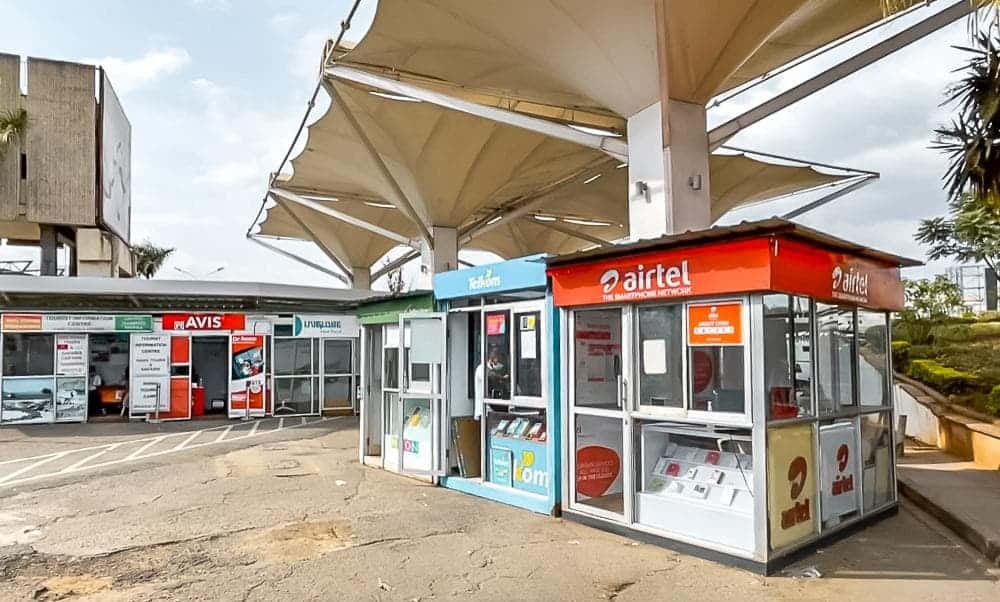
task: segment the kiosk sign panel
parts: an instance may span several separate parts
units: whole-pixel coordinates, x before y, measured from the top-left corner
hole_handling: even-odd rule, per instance
[[[741,302],[722,302],[722,303],[688,306],[688,341],[691,346],[743,345],[742,317],[743,313],[743,306]]]
[[[768,473],[768,510],[770,525],[770,540],[772,549],[779,549],[807,538],[817,532],[815,491],[816,487],[816,465],[813,450],[813,427],[810,423],[768,431],[767,463]]]
[[[357,318],[351,315],[301,315],[295,314],[293,321],[293,336],[308,338],[357,338],[360,334],[360,328]]]
[[[152,315],[128,315],[68,314],[39,314],[3,314],[0,325],[4,331],[37,332],[147,332],[152,330]]]
[[[182,331],[227,330],[240,331],[245,329],[246,321],[244,314],[223,314],[211,313],[201,314],[179,313],[169,313],[162,316],[162,330],[167,331]]]
[[[154,412],[158,405],[160,411],[170,411],[170,336],[161,334],[134,334],[131,339],[130,378],[130,412],[135,413]]]
[[[820,426],[822,518],[825,523],[833,518],[839,518],[858,510],[857,481],[856,431],[853,423],[848,422]]]

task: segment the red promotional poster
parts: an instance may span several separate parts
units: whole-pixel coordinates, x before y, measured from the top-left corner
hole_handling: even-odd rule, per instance
[[[506,323],[507,313],[494,313],[486,315],[486,325],[487,335],[490,336],[503,335],[506,331]]]
[[[615,450],[601,446],[588,446],[578,450],[576,458],[576,486],[578,493],[591,498],[603,496],[617,479],[621,468],[621,460],[619,455]]]
[[[223,314],[211,313],[200,314],[182,313],[167,313],[162,316],[162,330],[167,331],[178,331],[226,330],[239,331],[245,328],[245,316],[241,314],[227,313]]]
[[[265,337],[261,335],[234,335],[232,339],[231,354],[230,416],[258,416],[264,414],[266,376],[264,368],[264,347]]]

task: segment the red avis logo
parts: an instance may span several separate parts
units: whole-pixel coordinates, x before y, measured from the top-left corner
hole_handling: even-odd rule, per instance
[[[804,457],[798,455],[789,465],[787,476],[790,486],[790,497],[796,503],[792,507],[781,512],[781,529],[789,529],[801,523],[808,522],[811,518],[810,501],[808,497],[801,501],[797,500],[803,492],[808,473],[808,465]]]
[[[187,330],[214,329],[221,329],[222,325],[222,317],[217,315],[208,315],[194,316],[188,317],[184,322],[174,322],[174,329]]]

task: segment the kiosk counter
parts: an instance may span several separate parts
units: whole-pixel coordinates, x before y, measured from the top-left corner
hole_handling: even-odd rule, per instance
[[[889,313],[904,306],[899,268],[916,262],[859,246],[781,219],[687,233],[547,260],[553,299],[565,328],[557,335],[561,352],[563,512],[572,519],[767,572],[831,535],[896,510]]]

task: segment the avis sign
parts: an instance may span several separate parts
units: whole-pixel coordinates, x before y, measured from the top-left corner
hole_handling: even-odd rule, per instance
[[[191,331],[224,330],[241,331],[245,329],[246,324],[245,315],[228,313],[223,314],[213,313],[201,313],[197,314],[185,313],[169,313],[162,316],[162,331]]]

